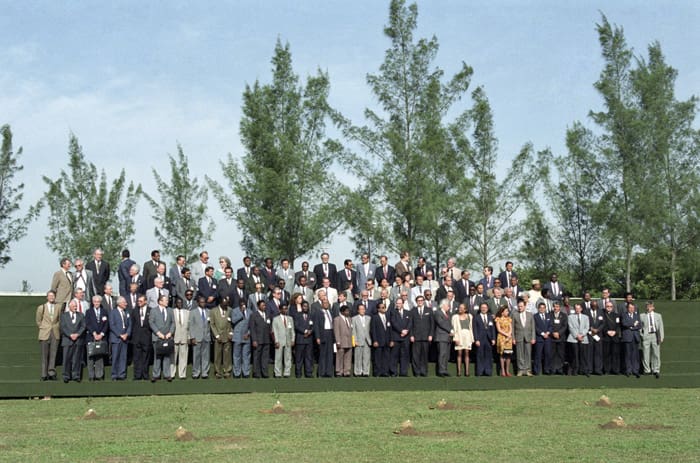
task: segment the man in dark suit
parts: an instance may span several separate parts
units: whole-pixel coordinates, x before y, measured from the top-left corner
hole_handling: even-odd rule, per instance
[[[433,272],[433,267],[427,262],[425,258],[421,256],[417,259],[417,264],[414,270],[414,278],[421,274],[425,278],[428,272]]]
[[[547,375],[551,374],[551,334],[553,330],[553,325],[550,316],[546,312],[546,305],[543,301],[538,304],[538,313],[534,316],[536,339],[534,347],[534,358],[533,373],[536,375],[543,373]]]
[[[100,295],[104,295],[104,285],[108,282],[111,275],[109,263],[103,260],[103,252],[101,248],[94,249],[93,260],[92,260],[86,264],[86,268],[92,272],[94,285],[96,290],[96,294]]]
[[[394,310],[390,313],[391,329],[391,340],[394,342],[390,352],[391,358],[389,372],[391,376],[407,376],[409,361],[410,336],[412,329],[412,319],[408,310],[404,308],[404,303],[402,299],[396,299]],[[397,371],[397,363],[399,367]]]
[[[470,294],[470,288],[474,286],[474,284],[469,278],[471,273],[467,270],[463,270],[460,278],[457,282],[453,282],[453,288],[456,294],[456,300],[460,303],[467,303],[467,300]],[[474,313],[473,306],[468,305],[468,309],[469,313]]]
[[[612,300],[607,299],[604,309],[604,317],[601,335],[603,339],[602,353],[603,361],[603,369],[605,374],[612,374],[617,375],[620,371],[620,339],[621,333],[620,320],[620,316],[615,310]]]
[[[129,315],[127,311],[127,303],[125,298],[120,296],[117,301],[117,307],[113,310],[109,312],[109,340],[111,347],[112,363],[111,380],[126,380],[128,340],[132,331],[132,325],[133,319]]]
[[[124,295],[127,301],[127,307],[129,311],[130,311],[138,307],[137,303],[139,294],[139,288],[138,283],[129,283],[128,285],[129,289],[127,294]]]
[[[328,300],[324,298],[320,309],[312,316],[313,322],[314,338],[319,350],[318,369],[317,371],[318,377],[333,377],[334,371],[334,366],[333,347],[335,343],[335,339],[333,329],[333,317],[330,304]]]
[[[218,281],[217,296],[217,300],[221,300],[226,297],[231,301],[237,302],[236,299],[236,280],[233,279],[233,270],[230,266],[225,268],[224,273],[224,277]],[[233,309],[239,306],[236,304],[232,304]]]
[[[245,256],[243,259],[243,267],[237,269],[237,274],[236,276],[237,280],[242,278],[245,282],[251,277],[252,273],[252,260],[250,256]]]
[[[337,289],[337,269],[335,264],[329,262],[329,254],[325,252],[321,254],[321,263],[317,264],[314,268],[314,273],[316,277],[316,289],[317,289],[323,286],[321,284],[324,278],[328,278],[331,283],[331,286]]]
[[[265,301],[259,301],[256,310],[252,311],[249,318],[249,329],[251,342],[251,346],[253,351],[253,378],[266,378],[269,376],[268,371],[268,364],[270,359],[271,327],[271,319],[267,316]]]
[[[78,311],[77,301],[73,299],[68,303],[69,311],[61,313],[60,325],[60,329],[62,337],[63,357],[63,381],[67,383],[72,380],[77,382],[81,382],[81,372],[82,374],[81,362],[83,355],[83,335],[86,329],[84,315]]]
[[[476,357],[475,376],[491,376],[493,363],[493,347],[495,346],[496,334],[494,320],[493,316],[490,312],[487,304],[482,302],[479,307],[479,311],[473,319],[474,343],[476,347]]]
[[[302,264],[300,271],[295,273],[295,284],[305,286],[312,291],[314,291],[316,287],[316,276],[314,272],[309,271],[309,264],[306,260]],[[301,276],[305,277],[304,283],[301,282]],[[311,303],[311,301],[308,302]]]
[[[143,270],[142,275],[144,283],[144,292],[149,289],[153,287],[153,279],[157,273],[157,268],[159,263],[161,263],[160,258],[160,254],[159,250],[153,250],[151,253],[151,260],[147,261],[143,264]]]
[[[101,307],[108,313],[113,309],[115,309],[117,305],[117,298],[113,294],[113,289],[111,284],[107,283],[103,287],[103,291]]]
[[[428,355],[433,336],[434,327],[433,312],[432,308],[426,306],[424,296],[420,295],[416,297],[416,306],[410,311],[411,319],[411,326],[410,341],[412,344],[412,367],[414,376],[427,376],[428,368]]]
[[[207,303],[207,307],[211,309],[217,305],[217,284],[213,277],[214,269],[212,266],[207,266],[205,270],[205,276],[201,277],[198,282],[198,297],[200,296],[204,297]]]
[[[391,340],[391,331],[389,317],[386,306],[383,302],[378,302],[377,307],[378,313],[372,317],[370,328],[370,336],[372,340],[374,367],[373,374],[377,377],[385,377],[389,376],[390,350],[393,344]]]
[[[558,277],[556,273],[550,275],[550,280],[544,285],[543,289],[547,289],[550,297],[554,301],[561,301],[565,292],[564,286],[558,281]]]
[[[410,262],[410,253],[407,251],[402,251],[400,254],[400,259],[394,267],[397,275],[403,278],[406,273],[411,274],[412,270]]]
[[[568,325],[568,315],[561,311],[561,303],[556,300],[553,304],[553,311],[551,315],[552,327],[552,346],[551,369],[554,374],[564,375],[564,369],[566,362],[566,352]]]
[[[627,377],[633,374],[638,378],[640,377],[639,372],[640,363],[639,350],[639,345],[641,340],[640,331],[642,327],[639,314],[634,304],[630,302],[627,305],[627,312],[621,316],[622,342],[624,346],[625,360],[625,373]]]
[[[596,375],[603,375],[603,329],[605,322],[603,310],[599,309],[597,301],[591,299],[590,304],[590,308],[587,312],[584,307],[584,311],[589,317],[589,363],[592,373]]]
[[[261,270],[261,274],[265,285],[265,292],[272,291],[277,285],[278,280],[276,271],[273,266],[273,260],[269,257],[264,260],[264,265]]]
[[[102,297],[98,295],[92,296],[92,307],[85,313],[86,334],[86,342],[102,342],[107,343],[108,339],[106,336],[109,331],[109,325],[108,312],[101,307]],[[104,380],[104,355],[92,357],[88,356],[87,363],[89,381]]]
[[[121,254],[122,260],[118,267],[119,291],[119,295],[126,295],[128,291],[131,280],[130,270],[132,266],[137,263],[130,258],[130,252],[128,249],[124,249]]]
[[[147,307],[146,295],[139,295],[137,298],[137,306],[131,310],[132,328],[131,342],[133,349],[133,369],[134,380],[149,380],[149,367],[152,350],[152,335],[149,323],[150,313],[150,308]]]
[[[232,307],[235,308],[240,307],[241,303],[243,303],[247,306],[248,299],[248,295],[245,288],[245,280],[241,279],[238,279],[234,288],[232,289],[231,294]]]
[[[376,281],[379,286],[382,279],[386,279],[391,285],[395,280],[396,275],[394,267],[388,264],[388,260],[387,256],[383,255],[380,258],[380,264],[377,268],[375,272]]]
[[[295,340],[295,376],[300,379],[303,370],[305,377],[309,378],[313,377],[313,322],[309,313],[309,303],[303,300],[301,313],[297,313],[294,318]]]
[[[513,262],[507,261],[505,264],[505,270],[500,273],[498,279],[500,280],[502,289],[503,288],[511,287],[512,277],[518,277],[517,273],[513,269]]]
[[[354,299],[358,299],[361,289],[358,284],[357,272],[353,268],[353,263],[351,259],[344,259],[344,267],[342,271],[337,272],[337,280],[336,287],[340,292],[346,288],[352,288],[351,291]]]
[[[493,276],[493,266],[485,266],[483,269],[483,278],[478,282],[483,285],[484,293],[488,293],[489,290],[494,287],[494,283],[495,279]]]
[[[441,300],[439,309],[434,312],[434,323],[435,327],[434,336],[434,340],[437,344],[438,353],[437,372],[437,376],[443,377],[450,376],[448,372],[448,364],[451,344],[454,333],[452,327],[450,311],[450,303],[446,300]]]

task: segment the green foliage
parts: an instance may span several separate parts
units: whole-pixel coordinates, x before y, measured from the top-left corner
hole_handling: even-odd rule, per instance
[[[9,125],[2,125],[0,129],[0,134],[2,138],[2,146],[0,152],[0,268],[4,267],[11,259],[11,245],[26,235],[27,229],[30,222],[35,219],[40,209],[34,205],[25,213],[19,211],[24,192],[24,182],[15,186],[15,175],[22,171],[24,167],[18,163],[23,151],[21,147],[15,152],[13,148],[12,132]]]
[[[62,169],[58,177],[54,180],[44,175],[43,179],[48,188],[42,201],[49,207],[47,246],[59,255],[74,258],[88,258],[96,247],[103,248],[106,260],[118,260],[122,249],[133,240],[134,230],[134,214],[138,200],[142,193],[140,185],[136,187],[132,182],[126,183],[126,175],[123,169],[109,188],[107,177],[103,169],[99,175],[95,165],[87,161],[76,136],[71,132],[69,142],[69,159],[67,171]]]
[[[308,77],[305,86],[299,85],[299,78],[293,71],[289,44],[283,46],[278,39],[272,60],[272,83],[247,85],[243,95],[243,115],[240,125],[240,132],[245,154],[239,163],[231,154],[221,165],[228,189],[213,181],[212,190],[224,213],[236,222],[243,233],[241,244],[246,253],[256,258],[271,257],[276,260],[286,256],[292,264],[298,256],[314,251],[332,235],[353,207],[344,199],[346,187],[339,184],[331,170],[335,161],[343,152],[342,144],[326,136],[326,125],[329,120],[336,120],[340,117],[327,103],[330,86],[328,75],[319,70],[315,76]]]
[[[154,235],[160,241],[164,255],[172,256],[185,255],[188,262],[196,261],[199,250],[210,240],[215,227],[213,220],[207,215],[208,186],[195,177],[191,177],[187,158],[179,144],[177,158],[169,155],[170,173],[170,179],[169,183],[164,180],[155,168],[152,169],[153,174],[159,196],[159,200],[144,192],[145,197],[152,209],[152,216],[156,224]]]

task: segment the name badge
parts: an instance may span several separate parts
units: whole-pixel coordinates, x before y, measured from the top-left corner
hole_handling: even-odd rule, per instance
[[[389,322],[387,322],[387,327],[390,327],[391,325],[391,323]]]
[[[313,325],[313,321],[311,321],[313,320],[309,321],[309,326],[312,326]]]
[[[230,322],[231,322],[231,318],[229,317],[227,317],[227,321]]]
[[[493,322],[490,321],[488,324],[488,326],[493,326]]]
[[[561,322],[561,320],[559,319],[554,319],[553,322],[555,324],[560,324]]]
[[[616,317],[615,320],[616,323],[619,323],[620,321],[619,317]]]
[[[267,322],[267,324],[270,324],[271,322],[272,321],[268,319]]]
[[[603,318],[602,316],[598,316],[598,320],[601,320],[602,322]]]
[[[107,321],[107,317],[105,316],[103,316],[102,319],[102,321]]]

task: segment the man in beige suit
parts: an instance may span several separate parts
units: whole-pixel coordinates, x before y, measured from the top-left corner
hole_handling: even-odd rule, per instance
[[[274,336],[274,344],[275,348],[274,359],[274,377],[289,377],[291,372],[292,360],[291,350],[295,343],[295,331],[293,318],[287,314],[289,308],[285,303],[279,306],[280,314],[272,320],[272,332]]]
[[[56,378],[55,364],[58,345],[60,338],[60,308],[56,303],[56,292],[50,289],[47,293],[47,301],[37,307],[36,314],[36,323],[39,331],[38,338],[41,348],[41,381],[49,380],[55,382]]]
[[[63,258],[60,262],[60,269],[54,273],[50,287],[54,292],[56,297],[55,302],[60,305],[61,310],[65,309],[73,293],[73,285],[74,279],[73,275],[70,271],[71,264],[71,260],[67,258]]]
[[[337,348],[335,366],[336,377],[345,376],[350,376],[352,363],[352,329],[350,315],[350,310],[349,306],[345,305],[340,308],[340,315],[333,319],[333,329]]]
[[[176,329],[174,337],[175,349],[171,361],[171,372],[170,377],[174,378],[177,370],[179,379],[186,379],[187,375],[187,371],[188,351],[190,338],[189,327],[189,310],[183,307],[183,300],[178,297],[175,301],[175,308],[173,311]]]

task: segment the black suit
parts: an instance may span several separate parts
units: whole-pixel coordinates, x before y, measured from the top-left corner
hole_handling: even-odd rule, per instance
[[[352,282],[352,293],[355,298],[359,296],[360,290],[358,283],[357,272],[354,270],[350,270],[350,276],[348,279],[347,273],[347,269],[343,269],[337,273],[337,283],[335,287],[340,291],[346,290],[348,284]]]
[[[246,270],[245,266],[238,269],[237,270],[236,280],[241,279],[245,281],[247,281],[252,275],[252,270],[252,266]]]
[[[104,286],[109,280],[111,274],[110,269],[109,263],[104,260],[100,262],[100,267],[99,272],[97,271],[96,264],[94,260],[92,260],[85,265],[85,268],[92,271],[93,275],[93,280],[97,295],[104,295]]]
[[[395,269],[391,265],[387,265],[387,270],[385,274],[384,267],[378,265],[375,272],[375,276],[378,286],[383,278],[387,280],[391,286],[393,284],[396,276]]]
[[[428,271],[433,271],[433,267],[429,264],[426,262],[425,266],[417,266],[414,270],[414,277],[416,277],[419,275],[426,277],[426,275]],[[434,271],[433,274],[434,276]]]
[[[237,282],[232,277],[230,284],[225,277],[218,281],[218,286],[216,292],[216,297],[218,301],[222,301],[225,297],[229,298],[229,304],[231,308],[238,308],[238,305],[234,305],[231,303],[235,300],[236,286]]]
[[[134,379],[137,380],[143,379],[144,380],[149,379],[149,370],[150,358],[152,347],[152,336],[149,322],[150,312],[150,308],[144,306],[145,316],[142,321],[140,314],[140,309],[137,307],[131,310],[132,332],[130,341],[133,349],[133,357]]]
[[[544,314],[544,321],[542,318],[542,314],[538,313],[534,315],[536,342],[534,348],[534,362],[533,373],[537,375],[542,372],[549,375],[551,372],[551,334],[553,330],[552,320],[548,314]],[[543,333],[549,333],[546,339]]]
[[[249,328],[251,344],[253,351],[253,378],[268,378],[268,364],[270,355],[271,331],[271,320],[265,316],[257,309],[250,314],[249,321]]]
[[[563,374],[564,366],[566,362],[566,350],[568,326],[568,317],[564,312],[560,311],[558,317],[554,311],[551,315],[552,325],[552,334],[556,332],[559,336],[558,340],[552,336],[552,348],[551,369],[554,374]]]
[[[409,311],[404,308],[401,315],[399,310],[393,310],[390,315],[391,325],[391,339],[394,343],[390,351],[391,357],[389,371],[390,375],[394,376],[398,375],[403,376],[407,376],[409,360],[409,354],[410,340],[412,325],[412,318]],[[401,333],[404,330],[408,330],[408,334],[402,338]],[[397,363],[400,367],[397,373]]]
[[[157,273],[157,264],[162,263],[159,260],[158,263],[154,263],[152,259],[143,264],[142,269],[142,273],[144,284],[143,290],[144,292],[150,289],[154,286],[153,282],[153,278]]]
[[[431,342],[434,330],[434,325],[433,312],[431,308],[424,306],[421,315],[417,306],[410,312],[412,319],[411,323],[412,327],[411,335],[414,340],[412,348],[412,365],[414,376],[427,376],[428,368],[428,356]]]
[[[383,323],[379,314],[372,316],[370,327],[370,334],[373,344],[374,376],[389,376],[390,351],[391,335],[391,330],[389,325],[390,319],[388,312],[384,314],[385,320]]]
[[[335,343],[335,339],[332,320],[333,316],[329,310],[320,309],[312,316],[314,337],[319,348],[318,368],[317,373],[319,377],[333,377],[334,373],[334,368],[333,347]],[[326,329],[326,322],[328,317],[330,317],[329,324],[330,328]]]
[[[198,297],[200,296],[204,297],[207,301],[206,307],[210,309],[217,306],[218,302],[216,298],[217,294],[217,289],[218,287],[215,280],[211,277],[211,284],[208,280],[206,276],[199,279],[198,284]],[[215,299],[210,302],[208,300],[209,297],[213,297]]]
[[[461,303],[467,301],[469,294],[469,287],[473,286],[473,282],[468,279],[465,286],[464,280],[460,278],[457,282],[453,282],[453,289],[455,292],[455,299]],[[474,307],[467,307],[471,311]]]
[[[480,343],[476,348],[476,357],[475,376],[491,376],[493,364],[493,351],[492,344],[496,339],[496,334],[493,314],[486,313],[486,323],[484,323],[481,313],[477,313],[473,318],[474,341]]]
[[[622,342],[624,346],[625,358],[625,372],[627,375],[632,374],[638,375],[640,365],[639,350],[641,323],[639,314],[635,311],[630,317],[629,312],[619,316],[622,329]]]
[[[602,331],[600,336],[603,338],[602,345],[603,369],[605,374],[619,374],[620,370],[620,338],[621,332],[619,320],[619,314],[614,310],[610,312],[604,311]],[[607,331],[613,331],[615,332],[611,337]]]
[[[598,308],[594,315],[593,311],[587,311],[586,313],[589,317],[590,330],[589,333],[589,364],[593,373],[597,375],[603,374],[603,344],[602,340],[604,336],[603,329],[605,322],[604,310]],[[595,330],[598,337],[598,342],[594,338],[594,334],[591,330]]]
[[[313,376],[313,339],[314,341],[312,318],[310,314],[306,314],[300,313],[296,313],[294,317],[295,341],[294,356],[295,354],[295,374],[297,378],[301,377],[303,367],[305,377],[309,378]],[[305,336],[306,333],[311,335]]]
[[[313,271],[316,277],[316,289],[323,287],[323,278],[329,278],[332,288],[338,289],[337,284],[337,270],[335,264],[329,263],[327,264],[328,268],[328,273],[329,274],[325,275],[323,266],[324,264],[320,263],[315,266]]]

